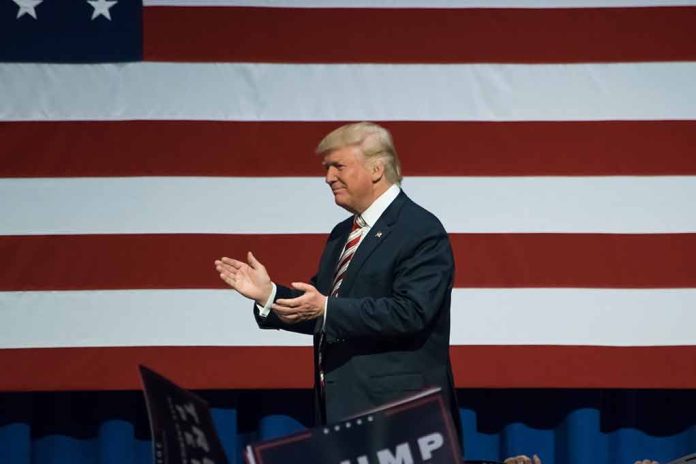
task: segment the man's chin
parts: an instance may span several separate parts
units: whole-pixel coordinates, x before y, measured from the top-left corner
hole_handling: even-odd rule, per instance
[[[336,195],[334,199],[336,205],[341,207],[345,209],[347,207],[344,201],[343,201],[337,196]]]
[[[334,191],[332,192],[336,204],[343,207],[345,203],[345,196],[342,191],[338,190],[340,191]]]
[[[339,206],[352,214],[356,214],[353,208],[346,202],[344,198],[343,197],[342,199],[340,195],[334,195],[335,205]]]

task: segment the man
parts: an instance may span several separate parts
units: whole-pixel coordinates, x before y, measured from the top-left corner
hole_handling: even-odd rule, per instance
[[[315,395],[321,422],[334,422],[431,386],[441,387],[456,426],[461,430],[449,357],[450,303],[454,263],[448,236],[440,222],[430,213],[410,200],[400,189],[401,173],[399,161],[389,131],[375,124],[363,122],[340,127],[327,135],[317,148],[326,172],[325,179],[332,191],[335,202],[353,215],[337,225],[329,236],[316,274],[309,283],[293,283],[290,288],[274,284],[264,266],[249,252],[246,263],[225,257],[215,262],[222,279],[241,294],[256,301],[255,316],[260,328],[278,328],[313,335],[315,352]]]

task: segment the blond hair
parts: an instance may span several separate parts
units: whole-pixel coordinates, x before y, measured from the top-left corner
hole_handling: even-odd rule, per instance
[[[316,153],[323,156],[332,151],[349,146],[357,146],[368,161],[380,161],[383,165],[386,179],[392,184],[400,184],[402,179],[400,162],[393,143],[392,137],[388,130],[374,123],[368,122],[360,122],[344,125],[334,130],[324,137],[317,147]]]

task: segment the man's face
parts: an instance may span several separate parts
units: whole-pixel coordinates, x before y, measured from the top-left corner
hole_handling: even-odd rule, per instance
[[[354,146],[349,146],[331,151],[325,155],[322,163],[326,170],[325,180],[332,190],[336,204],[353,213],[362,213],[374,201],[373,181],[371,171],[360,149]]]

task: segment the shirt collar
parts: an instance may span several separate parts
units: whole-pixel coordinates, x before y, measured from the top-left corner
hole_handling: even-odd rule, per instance
[[[371,228],[377,221],[384,212],[399,194],[401,190],[397,184],[392,184],[389,188],[378,197],[361,215],[363,219],[366,223],[366,227]]]

